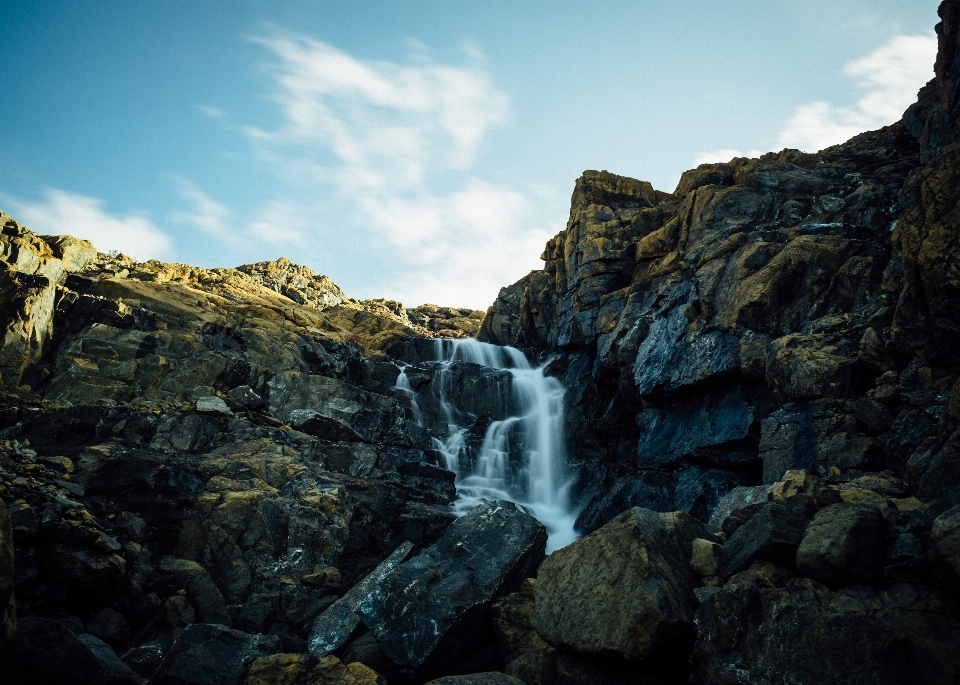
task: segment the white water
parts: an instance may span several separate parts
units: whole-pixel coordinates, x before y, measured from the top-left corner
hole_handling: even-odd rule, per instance
[[[579,538],[573,527],[578,512],[569,500],[573,480],[566,467],[566,449],[563,437],[563,396],[565,391],[559,380],[544,375],[543,368],[533,368],[522,353],[514,348],[496,346],[470,339],[435,340],[435,357],[442,362],[432,385],[449,432],[444,440],[433,438],[436,448],[444,455],[447,468],[456,474],[457,499],[453,505],[455,512],[462,515],[483,501],[500,499],[515,502],[544,524],[548,533],[547,553],[560,549]],[[516,415],[490,423],[478,452],[470,453],[466,439],[467,428],[458,424],[458,417],[465,415],[451,399],[454,376],[451,371],[455,361],[476,363],[490,368],[508,370],[511,376],[512,402]],[[422,417],[404,369],[397,381],[397,386],[411,397],[415,416]]]

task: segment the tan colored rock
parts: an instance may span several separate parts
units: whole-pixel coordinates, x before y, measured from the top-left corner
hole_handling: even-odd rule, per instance
[[[722,546],[713,541],[701,538],[693,539],[691,547],[691,555],[690,566],[696,574],[702,577],[716,576],[719,568]]]
[[[535,586],[534,629],[550,644],[588,654],[616,654],[629,660],[642,661],[690,629],[693,613],[693,590],[700,582],[689,566],[691,545],[694,539],[708,536],[701,523],[682,513],[662,514],[635,507],[584,538],[550,555],[540,568]]]
[[[386,681],[373,670],[359,663],[343,664],[338,658],[331,656],[319,659],[308,654],[291,654],[287,653],[263,657],[254,661],[245,680],[243,685],[386,685]]]

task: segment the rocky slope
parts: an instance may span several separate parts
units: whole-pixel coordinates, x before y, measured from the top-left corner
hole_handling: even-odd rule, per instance
[[[429,305],[410,310],[388,300],[351,301],[332,281],[285,259],[228,269],[204,269],[101,254],[83,240],[37,235],[0,214],[0,683],[441,683],[445,684],[955,683],[960,676],[960,251],[960,150],[956,95],[960,80],[960,1],[942,3],[936,76],[898,123],[812,155],[790,150],[689,170],[673,194],[606,172],[587,172],[576,182],[568,226],[545,246],[545,268],[504,289],[487,314]],[[510,372],[464,362],[438,363],[432,338],[470,336],[523,349],[566,385],[566,436],[576,469],[582,539],[544,558],[545,527],[512,503],[490,502],[454,519],[455,481],[435,447],[451,430],[436,384],[462,408],[463,441],[478,444],[490,423],[511,415]]]

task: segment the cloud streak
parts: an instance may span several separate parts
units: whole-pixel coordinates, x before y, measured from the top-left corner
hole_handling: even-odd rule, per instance
[[[932,32],[911,36],[896,36],[874,51],[847,64],[843,72],[853,80],[862,94],[854,106],[838,107],[826,102],[814,102],[800,106],[788,120],[778,138],[778,145],[813,152],[845,141],[862,132],[879,128],[899,120],[906,109],[916,100],[917,92],[933,75],[933,65],[937,52],[936,34]]]
[[[855,104],[848,106],[837,106],[821,100],[798,106],[784,124],[777,138],[777,149],[790,148],[813,152],[841,143],[862,132],[877,129],[896,122],[916,99],[918,90],[933,76],[933,65],[937,52],[937,35],[933,31],[919,35],[903,35],[895,36],[872,52],[847,64],[843,71],[861,95]],[[694,158],[693,167],[705,163],[725,162],[735,157],[756,157],[764,153],[758,150],[744,152],[734,149],[719,149],[700,153]]]
[[[275,30],[268,35],[251,39],[268,50],[272,95],[282,122],[272,129],[251,125],[245,132],[262,160],[289,184],[290,193],[267,204],[243,232],[293,244],[306,251],[325,246],[344,229],[356,240],[337,246],[344,251],[359,244],[371,273],[364,281],[377,284],[358,296],[388,296],[411,306],[425,302],[485,308],[495,299],[498,289],[543,264],[538,259],[545,241],[562,225],[562,217],[541,217],[536,192],[488,183],[474,172],[476,158],[487,135],[509,121],[510,98],[494,86],[477,49],[465,49],[465,65],[440,64],[420,54],[405,64],[361,59],[313,38]],[[315,196],[318,185],[348,209],[339,227],[324,226]]]
[[[33,202],[6,196],[0,196],[2,200],[12,208],[18,220],[36,233],[52,235],[69,235],[91,241],[97,249],[103,252],[116,250],[140,260],[168,258],[173,251],[173,242],[169,235],[146,218],[135,214],[120,216],[106,212],[101,199],[51,188],[46,190],[45,199]]]

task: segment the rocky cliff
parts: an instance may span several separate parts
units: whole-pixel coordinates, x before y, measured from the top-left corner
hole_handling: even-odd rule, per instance
[[[321,683],[563,684],[796,683],[953,683],[960,680],[960,218],[960,125],[958,119],[960,1],[942,3],[936,74],[900,122],[814,154],[790,150],[688,170],[673,193],[606,172],[587,171],[575,184],[568,226],[545,246],[544,268],[505,288],[488,312],[348,298],[330,279],[285,260],[210,270],[103,254],[83,240],[37,234],[0,214],[0,683],[316,684]],[[470,337],[519,348],[565,385],[565,426],[581,539],[544,558],[547,530],[521,506],[494,500],[454,517],[455,479],[441,450],[453,437],[477,448],[490,427],[516,413],[510,370],[454,359],[440,362],[434,338]]]

